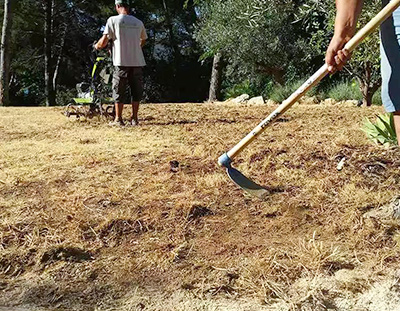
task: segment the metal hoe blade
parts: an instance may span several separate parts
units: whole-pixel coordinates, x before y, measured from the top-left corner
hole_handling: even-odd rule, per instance
[[[231,180],[241,188],[248,193],[253,196],[255,196],[261,199],[265,199],[268,194],[269,196],[269,194],[268,190],[254,182],[242,174],[241,172],[230,166],[226,168],[227,173]]]
[[[226,168],[229,176],[231,180],[244,190],[250,194],[264,199],[268,192],[266,189],[252,181],[235,169],[230,166],[234,158],[266,129],[268,125],[269,125],[292,106],[309,90],[320,82],[329,72],[327,64],[326,63],[296,91],[277,108],[252,131],[228,152],[222,155],[218,160],[219,165]],[[350,40],[346,44],[344,48],[350,52],[353,52],[358,45],[381,24],[398,8],[400,7],[400,0],[392,0],[365,26]]]

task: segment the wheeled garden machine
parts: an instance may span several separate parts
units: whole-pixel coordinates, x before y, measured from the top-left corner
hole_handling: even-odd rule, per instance
[[[72,99],[65,108],[64,113],[67,117],[75,116],[77,119],[84,118],[92,118],[96,116],[109,118],[113,118],[115,115],[113,100],[111,96],[112,90],[111,81],[112,83],[112,73],[113,69],[112,62],[109,55],[109,51],[101,52],[93,51],[92,56],[93,67],[91,74],[91,79],[90,83],[84,82],[76,84],[77,94],[77,98]],[[102,55],[99,53],[106,53]]]

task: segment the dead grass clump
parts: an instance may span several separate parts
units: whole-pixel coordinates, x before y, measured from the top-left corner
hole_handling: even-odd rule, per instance
[[[94,259],[93,254],[91,252],[75,247],[67,247],[61,246],[56,248],[48,250],[42,254],[40,261],[43,266],[46,266],[50,264],[58,261],[75,262],[82,262]]]
[[[207,216],[214,215],[214,212],[208,208],[203,206],[198,205],[194,205],[190,210],[187,217],[189,221],[190,220],[194,220]]]
[[[117,207],[120,203],[119,201],[114,198],[106,197],[100,198],[97,196],[92,196],[88,198],[86,198],[83,202],[83,204],[86,208],[91,209],[105,209]]]
[[[251,163],[259,161],[263,161],[269,154],[271,157],[272,151],[272,150],[268,148],[266,149],[261,151],[257,153],[252,155],[250,158],[249,162]]]
[[[347,270],[352,270],[356,267],[355,266],[353,263],[330,260],[326,260],[321,266],[323,270],[330,274],[333,274],[340,270],[346,269]]]
[[[176,263],[180,263],[188,259],[191,254],[193,254],[193,245],[191,245],[186,241],[183,242],[183,243],[177,246],[171,250],[171,262]]]
[[[34,227],[32,223],[15,223],[17,224],[12,224],[5,226],[0,226],[0,249],[6,249],[12,247],[22,247],[25,243],[29,243],[33,236],[33,229]]]
[[[334,244],[328,245],[322,241],[318,241],[315,231],[312,238],[308,241],[304,240],[299,243],[299,249],[297,261],[309,271],[313,271],[326,274],[331,275],[340,270],[343,269],[351,270],[355,268],[355,264],[353,256],[342,251],[339,246],[335,246]]]
[[[97,143],[97,140],[89,138],[81,138],[80,140],[79,138],[79,143],[82,144],[93,144]]]
[[[9,278],[15,278],[21,275],[36,264],[36,256],[37,252],[34,248],[23,252],[18,252],[14,249],[8,249],[10,250],[0,252],[0,274]]]
[[[86,238],[99,238],[105,245],[110,246],[114,246],[129,238],[133,236],[137,237],[141,234],[152,230],[152,225],[147,225],[144,221],[139,219],[135,220],[131,219],[113,219],[100,226],[97,230],[90,228],[84,233]]]

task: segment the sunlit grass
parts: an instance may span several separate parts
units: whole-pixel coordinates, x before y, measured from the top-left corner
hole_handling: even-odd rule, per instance
[[[163,305],[143,296],[149,288],[165,295],[165,310],[173,310],[173,303],[185,310],[185,303],[200,310],[211,310],[217,306],[205,298],[250,298],[272,305],[280,301],[290,307],[311,301],[318,307],[323,300],[326,282],[338,271],[349,269],[362,276],[361,281],[334,281],[333,293],[354,297],[356,289],[368,289],[373,281],[398,266],[399,244],[399,228],[363,219],[363,213],[385,204],[398,194],[400,154],[398,149],[382,149],[369,142],[359,128],[364,119],[379,112],[379,108],[365,109],[336,106],[297,106],[264,133],[237,158],[234,165],[244,173],[269,189],[271,193],[264,202],[248,196],[235,186],[216,163],[218,157],[238,142],[275,107],[224,105],[144,105],[141,110],[141,126],[134,128],[111,128],[99,119],[79,121],[66,119],[58,108],[0,108],[0,275],[4,292],[0,302],[31,303],[54,307],[54,297],[60,297],[59,306],[69,309],[75,303],[80,306],[120,304],[119,310],[133,310],[143,299],[160,311]],[[80,262],[61,253],[49,260],[48,256],[61,248],[64,252],[76,247],[90,253],[94,260]],[[346,159],[342,171],[336,169],[342,158]],[[179,294],[167,295],[179,291],[190,293],[190,298]],[[170,161],[178,161],[178,167],[172,171]]]

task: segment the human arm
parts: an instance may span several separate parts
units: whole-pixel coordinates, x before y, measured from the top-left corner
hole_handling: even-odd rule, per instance
[[[362,10],[363,0],[336,0],[336,4],[337,12],[335,22],[335,26],[334,35],[327,50],[325,60],[328,66],[329,73],[333,73],[338,70],[341,70],[351,56],[349,52],[343,48],[347,42],[351,39],[355,32],[358,18]]]
[[[98,50],[104,49],[107,45],[109,41],[108,35],[103,35],[100,39],[94,46],[95,49]]]
[[[103,36],[100,39],[94,46],[95,49],[98,50],[106,48],[110,40],[112,41],[115,40],[114,29],[112,18],[109,18],[107,21],[106,25],[103,32]]]
[[[140,38],[140,46],[143,47],[145,45],[146,41],[148,38],[146,30],[143,24],[142,25],[142,26]]]

